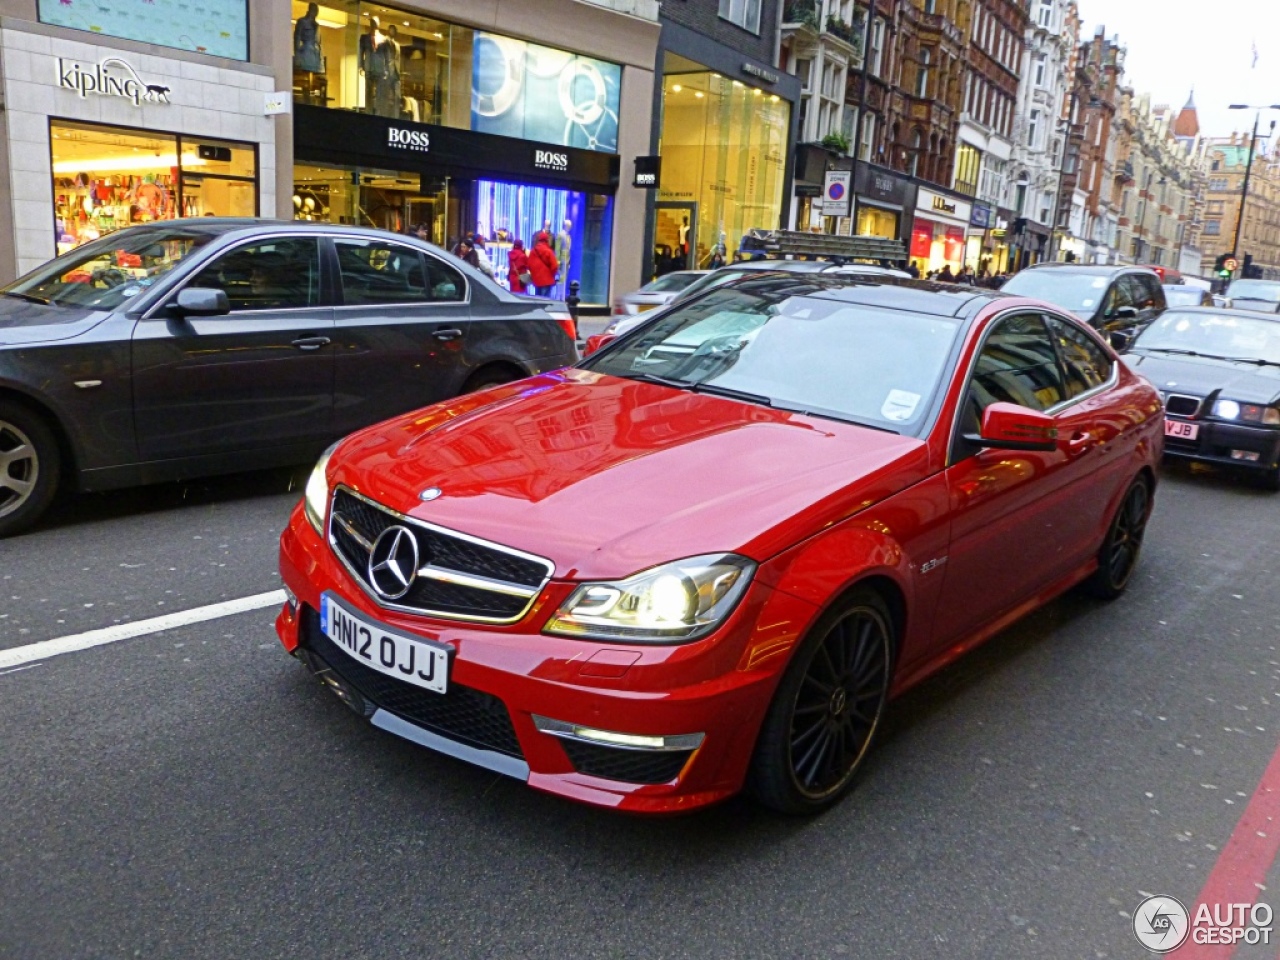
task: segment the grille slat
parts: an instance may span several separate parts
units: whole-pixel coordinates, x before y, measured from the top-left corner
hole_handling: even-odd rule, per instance
[[[522,759],[523,754],[508,711],[501,699],[483,692],[451,682],[445,695],[419,688],[364,666],[337,647],[320,629],[318,615],[307,607],[303,616],[302,633],[306,646],[371,703],[423,728],[468,745]]]
[[[577,772],[606,779],[639,784],[661,784],[675,780],[685,765],[693,751],[651,751],[631,750],[591,744],[567,738],[559,741]]]
[[[504,622],[515,622],[531,605],[552,573],[551,563],[526,557],[500,547],[482,544],[409,519],[377,506],[341,488],[334,493],[330,531],[331,543],[375,601],[390,608],[451,618]],[[520,596],[475,586],[452,583],[427,577],[418,577],[405,595],[390,604],[369,586],[367,574],[369,552],[340,521],[344,521],[371,545],[389,526],[400,524],[412,530],[418,542],[420,563],[519,587],[532,596]]]
[[[1165,404],[1166,412],[1176,416],[1193,417],[1198,413],[1202,402],[1201,398],[1183,395],[1170,394],[1166,397]]]

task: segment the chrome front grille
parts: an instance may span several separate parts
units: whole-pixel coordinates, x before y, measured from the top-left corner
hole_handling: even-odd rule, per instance
[[[553,573],[553,564],[548,560],[404,516],[340,486],[334,493],[329,525],[329,541],[336,554],[373,600],[386,608],[453,619],[509,624],[522,618]],[[406,593],[392,600],[381,594],[369,578],[369,558],[380,534],[394,525],[408,529],[417,541],[419,563]]]
[[[1198,412],[1202,402],[1201,398],[1185,395],[1171,394],[1165,396],[1165,408],[1167,413],[1177,416],[1186,417],[1194,417]]]

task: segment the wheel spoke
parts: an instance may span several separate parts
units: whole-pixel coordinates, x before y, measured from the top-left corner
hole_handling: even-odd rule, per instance
[[[823,735],[818,737],[795,766],[796,771],[802,781],[807,785],[812,786],[822,757],[830,743],[830,736],[824,727]]]
[[[793,733],[791,744],[793,752],[799,748],[804,743],[812,737],[814,733],[821,731],[825,728],[827,721],[825,715],[817,721],[813,723],[802,732],[798,734]]]
[[[4,474],[0,474],[0,489],[7,489],[17,494],[19,498],[24,498],[28,496],[34,487],[34,482],[20,479]]]
[[[0,474],[4,473],[13,463],[34,460],[34,451],[26,444],[19,442],[19,445],[10,450],[0,450]]]
[[[819,691],[825,704],[825,700],[829,697],[834,688],[833,684],[827,683],[823,683],[816,678],[811,673],[805,675],[803,682],[813,688]]]

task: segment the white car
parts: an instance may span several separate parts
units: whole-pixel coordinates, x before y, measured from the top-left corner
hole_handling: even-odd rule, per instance
[[[634,317],[666,304],[678,296],[691,285],[711,272],[704,270],[689,270],[669,273],[659,277],[635,291],[619,298],[614,301],[612,312],[613,317]]]

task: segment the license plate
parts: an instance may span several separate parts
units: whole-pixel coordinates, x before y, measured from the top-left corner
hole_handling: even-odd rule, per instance
[[[1198,424],[1166,419],[1165,424],[1165,435],[1179,439],[1192,440],[1197,438],[1199,428]]]
[[[408,636],[363,616],[339,601],[332,594],[326,593],[321,596],[321,631],[344,652],[367,667],[410,684],[442,694],[447,691],[450,647],[444,644]]]

